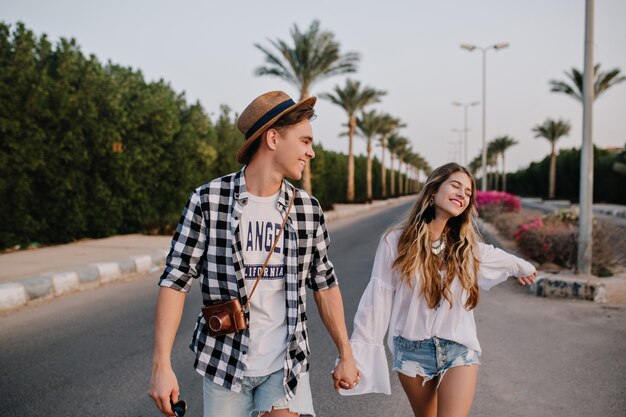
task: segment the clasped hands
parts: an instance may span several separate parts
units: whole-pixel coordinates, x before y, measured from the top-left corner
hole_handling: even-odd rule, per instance
[[[359,382],[360,376],[360,372],[357,367],[355,359],[339,359],[334,369],[331,373],[334,383],[335,390],[344,389],[348,390],[354,388]]]

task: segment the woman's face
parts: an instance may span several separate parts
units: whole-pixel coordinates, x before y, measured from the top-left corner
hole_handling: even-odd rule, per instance
[[[449,176],[439,187],[438,191],[433,195],[436,214],[436,218],[449,218],[458,216],[467,208],[470,202],[470,198],[473,192],[471,179],[468,175],[461,171],[457,171]]]

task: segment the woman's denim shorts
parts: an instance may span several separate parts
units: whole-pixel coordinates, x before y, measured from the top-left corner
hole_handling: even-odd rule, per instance
[[[422,386],[428,381],[440,375],[438,386],[445,372],[452,367],[479,364],[479,354],[475,351],[461,344],[449,340],[436,337],[436,336],[429,339],[415,341],[407,339],[401,336],[395,336],[394,344],[393,370],[414,378],[420,375],[423,379]]]

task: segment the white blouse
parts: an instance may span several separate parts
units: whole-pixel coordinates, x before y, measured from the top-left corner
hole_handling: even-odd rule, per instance
[[[480,353],[481,349],[477,337],[473,311],[467,311],[464,307],[467,296],[458,279],[454,279],[450,288],[452,301],[452,308],[445,298],[437,309],[429,308],[425,298],[420,294],[421,280],[414,276],[412,288],[407,285],[405,280],[401,281],[398,270],[392,271],[392,265],[397,256],[397,248],[401,230],[397,228],[385,235],[380,241],[375,258],[370,281],[361,299],[354,321],[354,329],[350,340],[354,356],[361,374],[359,384],[351,390],[339,390],[342,395],[355,395],[367,393],[391,393],[389,375],[383,342],[385,333],[389,330],[387,340],[388,347],[393,353],[393,338],[398,335],[411,340],[424,340],[435,336],[457,342]],[[526,261],[490,245],[479,243],[478,250],[479,267],[478,276],[478,287],[487,290],[504,281],[510,276],[518,277],[531,275],[535,270],[534,266]]]

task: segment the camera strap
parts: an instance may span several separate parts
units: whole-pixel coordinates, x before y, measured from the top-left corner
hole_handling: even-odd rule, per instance
[[[292,187],[292,194],[288,208],[280,229],[275,239],[267,257],[260,271],[252,289],[248,297],[246,304],[246,309],[249,309],[250,300],[268,264],[276,246],[281,236],[288,217],[292,208],[296,193],[296,189]]]

